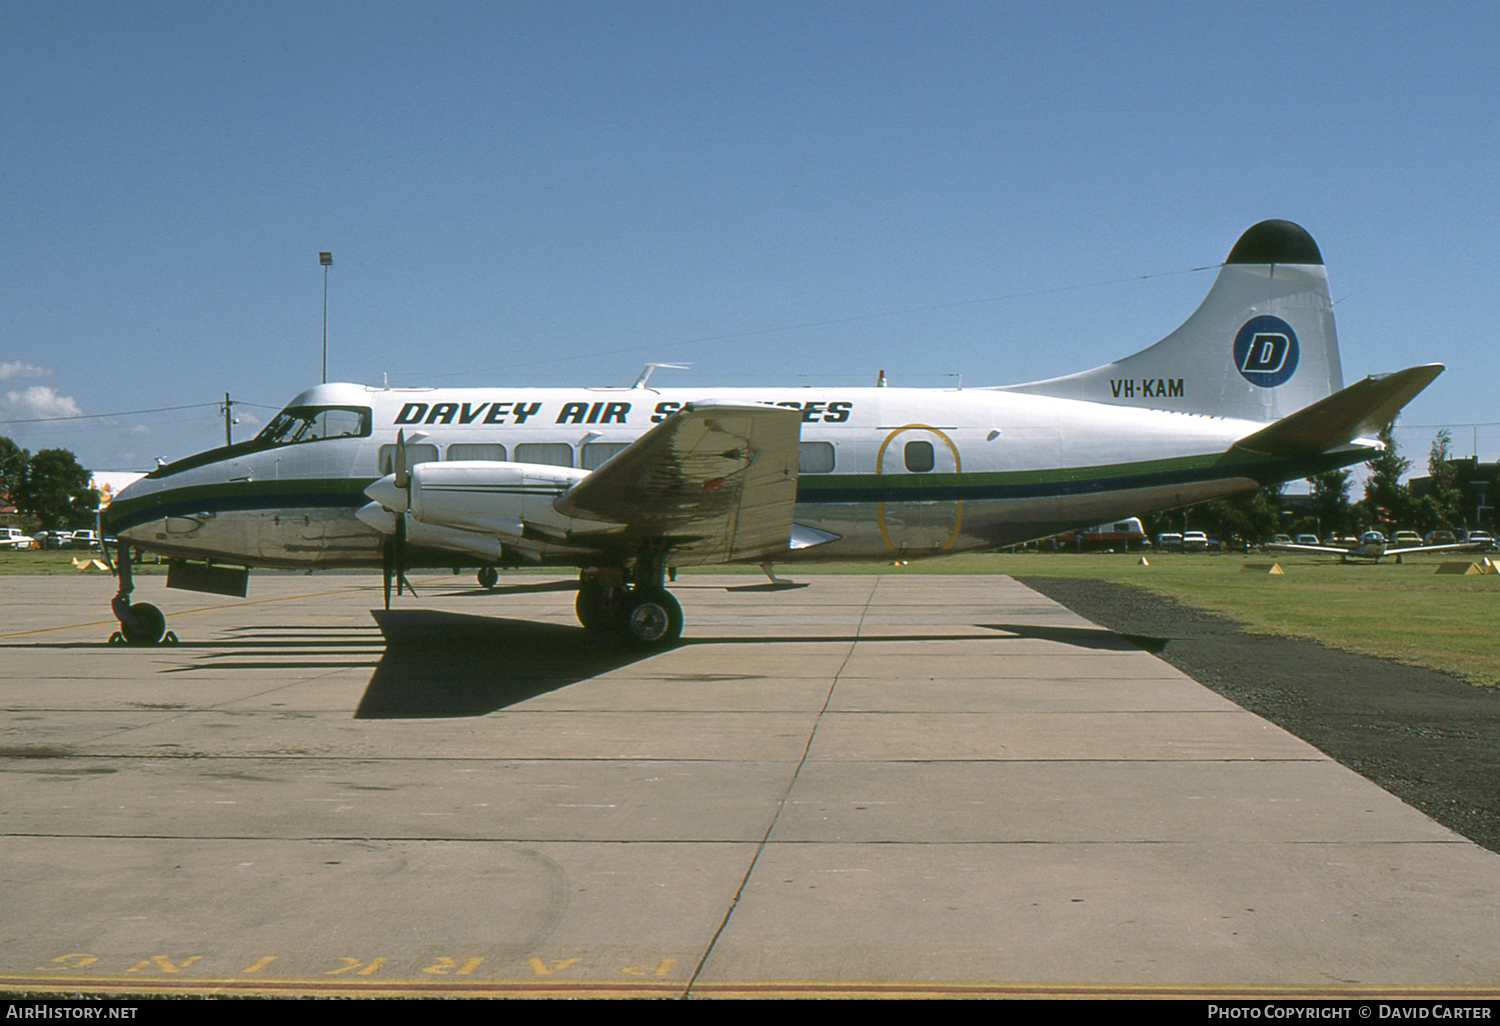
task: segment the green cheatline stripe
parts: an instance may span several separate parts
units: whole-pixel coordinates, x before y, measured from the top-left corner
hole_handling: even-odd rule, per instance
[[[1363,460],[1368,454],[1343,452],[1296,459],[1277,458],[1232,451],[1191,456],[1082,467],[971,473],[913,474],[799,475],[798,501],[814,503],[975,499],[1005,499],[1083,494],[1242,477],[1260,480],[1292,480]]]
[[[1022,486],[1066,483],[1144,475],[1161,475],[1210,467],[1244,467],[1254,462],[1266,462],[1262,458],[1236,453],[1213,453],[1209,454],[1090,466],[1010,471],[965,472],[961,473],[799,475],[799,482],[815,487],[826,481],[836,482],[839,487],[873,487],[878,485],[934,489],[974,486]]]
[[[1366,454],[1343,452],[1289,461],[1233,451],[1190,456],[1070,468],[925,474],[800,474],[797,501],[815,503],[1042,497],[1240,477],[1287,480],[1303,477],[1362,460]],[[116,501],[106,511],[107,528],[116,531],[160,517],[233,510],[324,507],[357,509],[369,501],[363,493],[375,477],[298,479],[192,485],[156,494]]]
[[[191,515],[196,512],[218,512],[230,510],[315,507],[358,508],[369,502],[363,491],[377,478],[326,478],[241,482],[218,482],[183,487],[132,498],[118,499],[103,511],[106,529],[115,532],[160,517]]]

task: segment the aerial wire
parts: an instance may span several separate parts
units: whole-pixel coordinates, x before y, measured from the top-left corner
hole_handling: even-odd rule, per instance
[[[734,340],[805,329],[828,327],[917,313],[924,313],[1047,295],[1219,269],[1222,263],[1191,268],[1137,275],[1073,285],[1060,286],[978,299],[957,301],[811,322],[806,322],[699,337],[671,342],[657,343],[571,355],[555,355],[546,359],[443,374],[424,373],[427,379],[442,379],[554,364],[560,362],[655,351],[711,342]]]

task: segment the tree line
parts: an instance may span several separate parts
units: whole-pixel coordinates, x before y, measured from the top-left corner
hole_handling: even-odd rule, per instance
[[[89,486],[90,473],[79,464],[71,451],[62,448],[40,450],[34,454],[19,446],[10,438],[0,435],[0,495],[8,496],[20,515],[36,522],[36,529],[49,530],[92,527],[99,504],[98,492]]]
[[[1379,435],[1386,449],[1366,464],[1370,470],[1362,499],[1352,501],[1349,494],[1351,472],[1342,468],[1311,477],[1312,488],[1309,513],[1284,521],[1281,486],[1266,487],[1242,497],[1199,504],[1186,511],[1178,510],[1144,518],[1144,526],[1151,537],[1163,531],[1182,530],[1184,522],[1199,530],[1215,530],[1228,545],[1236,541],[1257,546],[1271,541],[1278,532],[1353,535],[1371,527],[1388,534],[1399,528],[1423,533],[1467,525],[1467,513],[1456,470],[1451,462],[1451,434],[1446,428],[1438,432],[1431,445],[1427,465],[1429,482],[1426,494],[1416,497],[1401,479],[1412,466],[1400,453],[1390,424]]]

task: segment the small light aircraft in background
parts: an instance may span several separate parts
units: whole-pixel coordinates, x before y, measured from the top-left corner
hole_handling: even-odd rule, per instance
[[[1017,386],[939,389],[851,388],[653,388],[643,377],[629,388],[496,388],[398,389],[327,383],[300,394],[253,439],[164,464],[120,492],[102,516],[102,530],[120,538],[114,610],[124,642],[155,645],[165,634],[165,619],[150,603],[132,603],[131,549],[156,552],[173,560],[167,586],[244,596],[249,567],[378,569],[399,594],[408,567],[478,567],[481,583],[493,583],[498,567],[574,567],[581,571],[576,610],[581,624],[643,646],[671,644],[683,629],[682,609],[664,586],[675,568],[698,565],[846,560],[888,561],[996,549],[1091,525],[1225,497],[1368,460],[1382,449],[1377,432],[1444,369],[1433,363],[1344,385],[1323,257],[1310,234],[1290,221],[1266,221],[1249,228],[1234,245],[1203,302],[1175,332],[1136,354],[1082,373]]]
[[[1338,555],[1344,558],[1368,559],[1377,562],[1384,556],[1401,556],[1410,553],[1461,550],[1475,551],[1479,545],[1465,543],[1405,546],[1392,546],[1381,531],[1370,529],[1360,535],[1357,544],[1351,546],[1289,543],[1275,543],[1266,547],[1280,551],[1294,551],[1324,553]]]

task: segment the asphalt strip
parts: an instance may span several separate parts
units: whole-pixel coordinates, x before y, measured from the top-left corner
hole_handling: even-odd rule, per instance
[[[1017,580],[1087,619],[1129,638],[1227,699],[1289,731],[1457,833],[1500,854],[1500,688],[1474,686],[1452,675],[1330,649],[1309,641],[1247,633],[1231,619],[1185,607],[1175,601],[1132,586],[1081,578],[1022,577]]]

